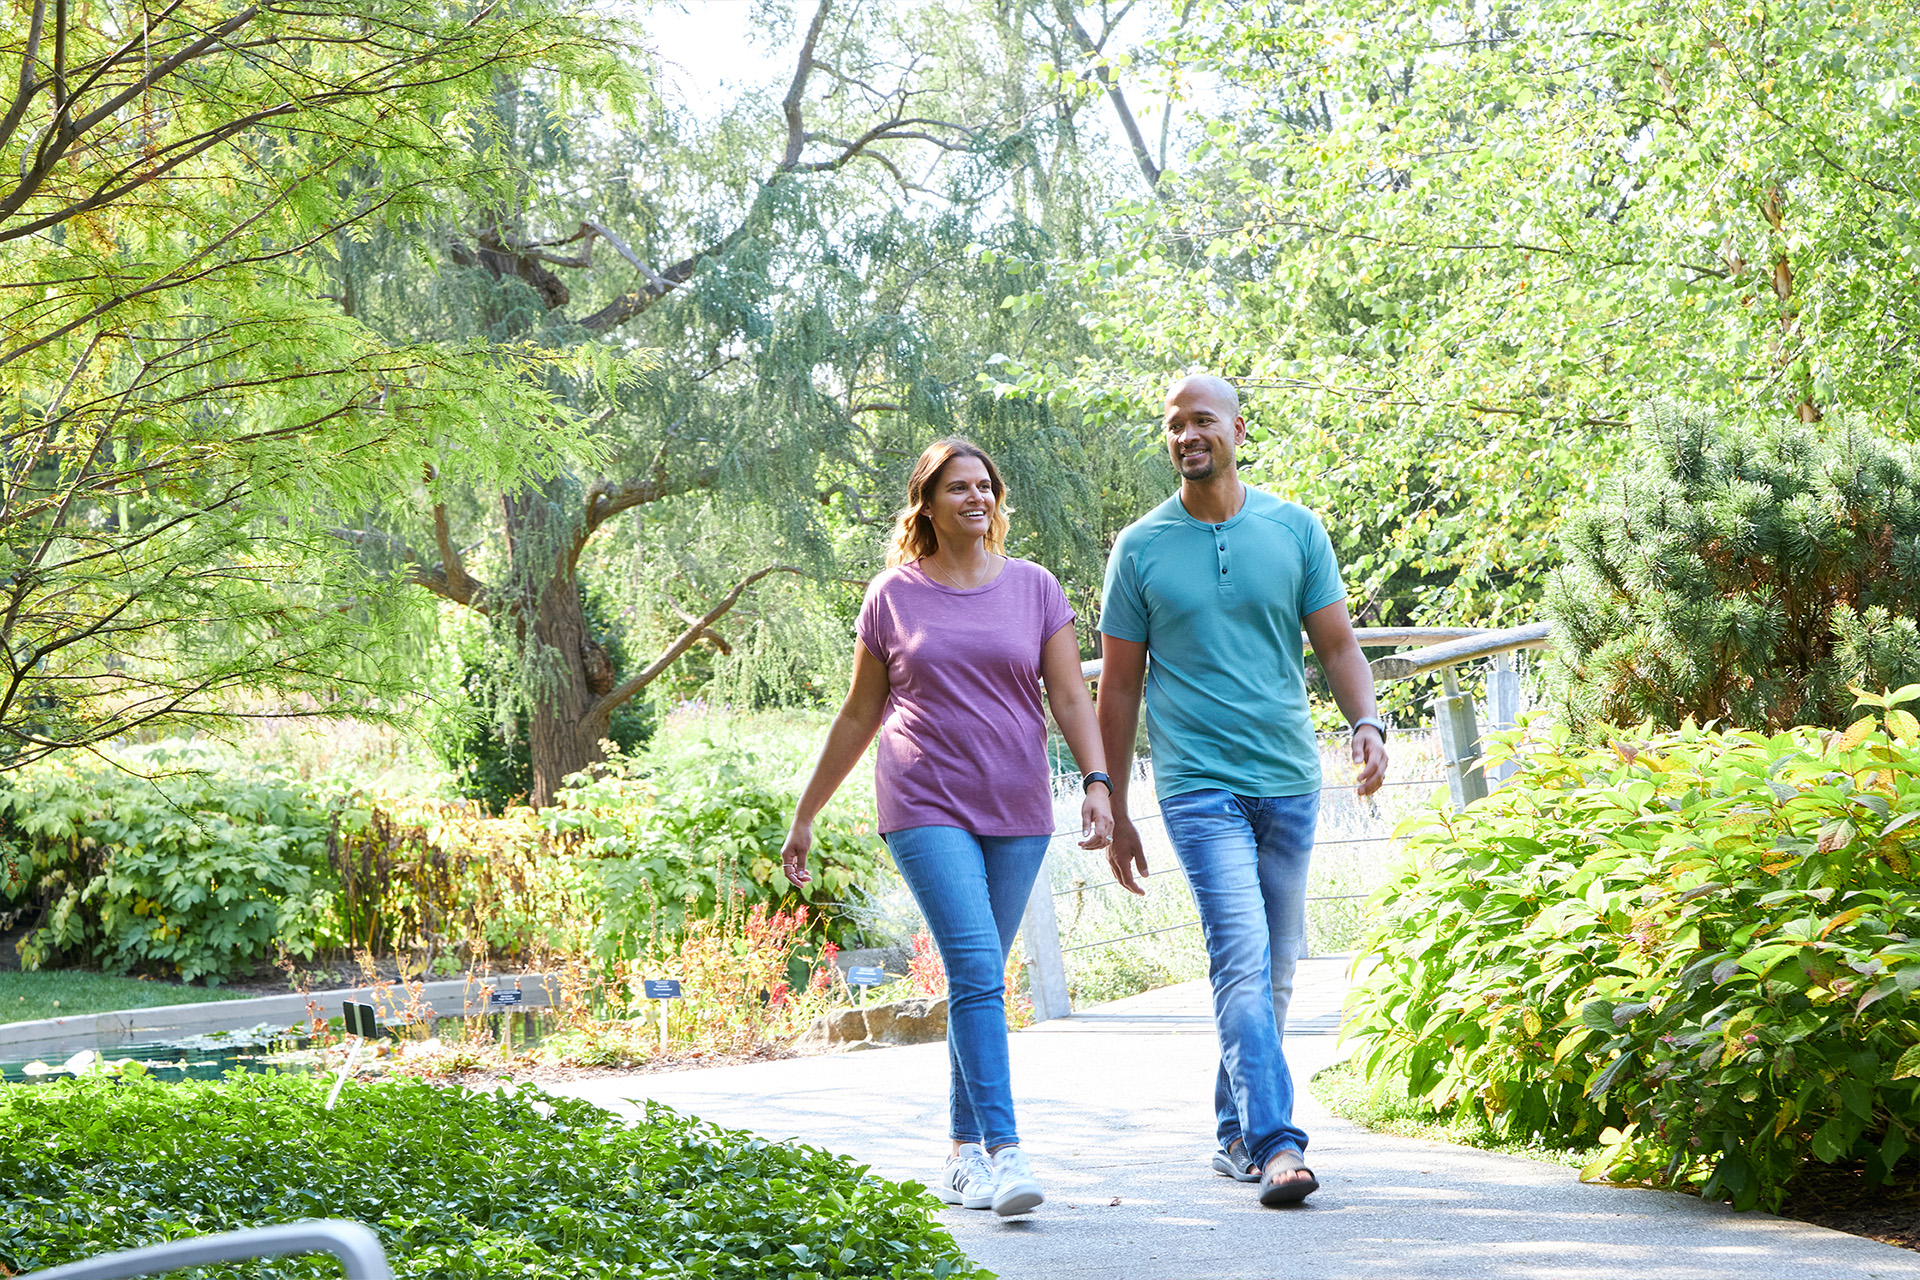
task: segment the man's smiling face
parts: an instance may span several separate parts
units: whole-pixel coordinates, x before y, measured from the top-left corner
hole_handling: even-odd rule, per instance
[[[1212,377],[1189,377],[1173,385],[1165,401],[1163,421],[1172,463],[1184,479],[1203,483],[1224,469],[1227,474],[1233,474],[1236,451],[1247,435],[1231,387]]]

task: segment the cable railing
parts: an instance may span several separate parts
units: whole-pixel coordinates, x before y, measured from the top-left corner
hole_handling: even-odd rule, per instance
[[[1381,789],[1447,786],[1456,809],[1487,795],[1474,697],[1460,688],[1457,667],[1492,658],[1487,680],[1487,711],[1496,728],[1512,727],[1520,710],[1520,678],[1510,656],[1518,650],[1545,646],[1550,640],[1546,623],[1513,628],[1360,628],[1354,633],[1363,648],[1414,646],[1411,652],[1392,653],[1371,663],[1376,681],[1391,681],[1439,672],[1443,689],[1433,701],[1434,731],[1443,772],[1428,777],[1389,779]],[[1035,1021],[1064,1016],[1073,1011],[1065,957],[1198,928],[1198,917],[1063,945],[1056,903],[1071,897],[1077,906],[1122,886],[1113,879],[1056,887],[1045,871],[1028,904],[1022,927]],[[1391,835],[1336,836],[1315,840],[1315,850],[1391,843]],[[1307,903],[1357,902],[1371,896],[1370,892],[1309,894]],[[1053,832],[1055,842],[1078,840],[1081,831],[1075,825]],[[1098,680],[1102,664],[1097,660],[1081,664],[1084,679]],[[1149,823],[1161,816],[1157,808],[1132,816],[1136,825]],[[1322,794],[1355,791],[1354,783],[1322,787]],[[1345,737],[1339,733],[1320,733],[1322,741]],[[1180,871],[1177,861],[1156,875]],[[1143,771],[1136,770],[1135,782],[1146,782]],[[1057,859],[1050,849],[1049,866]]]

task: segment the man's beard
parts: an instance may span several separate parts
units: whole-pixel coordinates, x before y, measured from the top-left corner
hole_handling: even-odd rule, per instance
[[[1216,464],[1213,455],[1209,452],[1200,459],[1189,460],[1184,458],[1178,463],[1178,469],[1184,479],[1201,480],[1209,479],[1216,472]]]

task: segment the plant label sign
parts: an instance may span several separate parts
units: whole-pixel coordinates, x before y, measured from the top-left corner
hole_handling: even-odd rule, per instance
[[[853,966],[848,969],[846,979],[850,986],[870,987],[884,984],[888,980],[884,971],[880,966]]]
[[[371,1005],[346,1001],[343,1005],[343,1017],[346,1033],[366,1039],[378,1038],[381,1033],[375,1009]]]
[[[489,993],[488,1003],[490,1007],[498,1007],[519,1005],[523,1002],[524,994],[522,990],[517,988],[510,990],[498,990]]]
[[[644,983],[644,996],[649,999],[675,999],[682,997],[681,981],[674,979],[646,979]]]

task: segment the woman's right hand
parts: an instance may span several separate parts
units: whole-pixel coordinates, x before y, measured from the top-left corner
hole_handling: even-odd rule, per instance
[[[788,880],[796,886],[808,883],[812,880],[807,864],[812,842],[811,823],[803,823],[796,819],[787,836],[781,852],[782,869]]]

